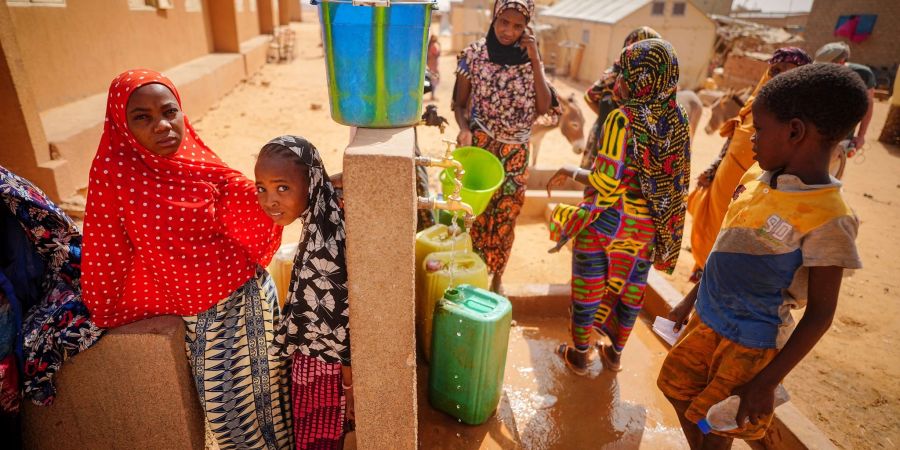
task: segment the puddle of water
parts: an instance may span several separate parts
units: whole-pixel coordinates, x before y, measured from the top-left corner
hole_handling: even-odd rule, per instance
[[[665,350],[649,329],[641,321],[637,324],[623,356],[623,373],[604,371],[598,357],[590,361],[588,376],[580,377],[571,372],[555,352],[558,344],[569,341],[566,318],[525,320],[521,318],[511,331],[504,384],[504,399],[497,414],[484,425],[473,427],[456,423],[455,419],[432,410],[427,404],[427,391],[420,386],[420,436],[422,448],[463,449],[512,448],[518,446],[525,449],[586,448],[632,449],[637,448],[688,448],[673,411],[654,384]],[[420,372],[428,371],[420,366]]]

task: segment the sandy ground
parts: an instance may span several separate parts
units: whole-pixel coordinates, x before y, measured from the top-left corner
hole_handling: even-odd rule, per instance
[[[896,349],[900,343],[896,332],[900,311],[898,303],[900,259],[897,255],[900,241],[891,230],[900,219],[900,150],[875,142],[886,117],[887,103],[877,104],[865,153],[852,159],[845,174],[845,196],[862,221],[858,244],[865,268],[845,277],[839,306],[832,328],[815,349],[785,381],[796,405],[841,448],[892,448],[900,446],[900,357]],[[303,135],[318,147],[330,173],[342,170],[342,150],[348,142],[349,129],[330,120],[325,81],[325,71],[316,22],[298,24],[298,57],[290,64],[266,65],[259,74],[239,86],[195,124],[200,136],[232,166],[251,176],[255,152],[271,138],[283,134]],[[517,228],[517,238],[505,281],[511,283],[566,283],[570,278],[568,253],[550,255],[545,252],[550,245],[544,220],[523,219]],[[452,122],[443,137],[435,128],[420,128],[419,143],[425,154],[439,155],[444,147],[441,138],[455,138],[457,131],[449,106],[456,57],[447,50],[439,63],[444,78],[437,92],[439,112]],[[559,132],[551,132],[545,138],[538,166],[553,167],[579,161]],[[693,150],[692,171],[697,174],[715,157],[724,140],[717,135],[710,136],[698,131]],[[686,280],[693,261],[687,248],[671,281],[683,292],[690,288]],[[584,92],[585,84],[554,79],[554,84],[562,95]],[[285,231],[285,243],[297,240],[300,233],[296,224]],[[589,123],[595,116],[581,103]],[[444,38],[444,48],[449,50],[449,39]],[[708,119],[706,110],[701,124]]]

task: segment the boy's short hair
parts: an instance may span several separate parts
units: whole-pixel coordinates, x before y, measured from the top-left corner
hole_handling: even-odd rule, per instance
[[[820,134],[831,144],[846,136],[867,112],[869,102],[865,84],[854,71],[844,66],[833,64],[811,64],[783,73],[769,81],[760,91],[755,101],[760,103],[781,121],[786,122],[796,118],[812,123]]]

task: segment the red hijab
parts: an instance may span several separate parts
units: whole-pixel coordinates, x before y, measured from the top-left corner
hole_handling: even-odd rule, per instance
[[[166,156],[156,155],[139,144],[129,130],[126,120],[126,104],[131,93],[145,84],[159,83],[171,90],[181,105],[180,97],[171,80],[152,70],[136,69],[119,74],[110,85],[104,131],[91,169],[84,227],[83,297],[98,327],[112,327],[159,315],[194,315],[210,308],[253,277],[258,266],[267,264],[280,243],[281,228],[265,215],[257,203],[254,184],[239,172],[230,168],[201,141],[185,116],[183,141],[176,153]]]

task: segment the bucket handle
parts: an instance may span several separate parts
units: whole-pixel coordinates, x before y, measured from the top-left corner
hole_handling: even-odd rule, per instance
[[[351,4],[354,6],[364,6],[387,7],[391,7],[392,1],[398,4],[426,4],[431,5],[433,10],[439,10],[435,0],[354,0],[310,0],[310,5],[316,6],[322,3],[338,3]]]

